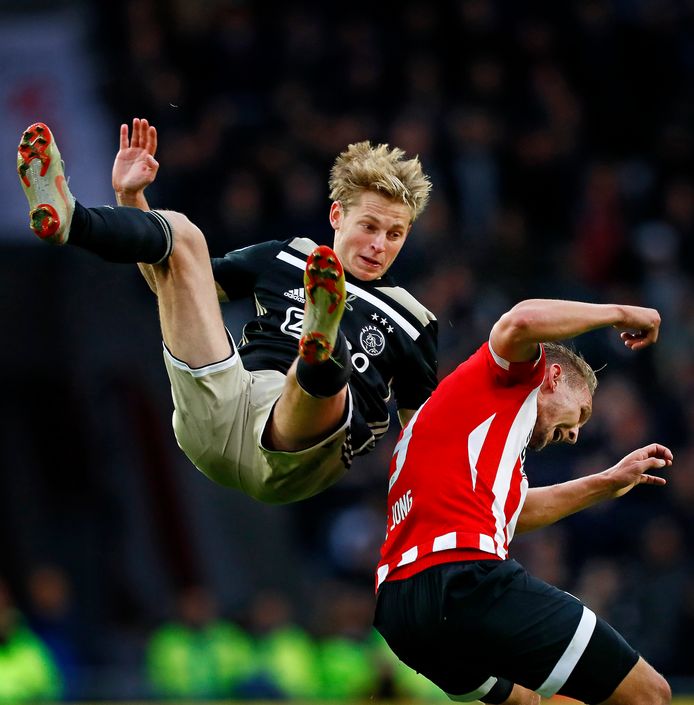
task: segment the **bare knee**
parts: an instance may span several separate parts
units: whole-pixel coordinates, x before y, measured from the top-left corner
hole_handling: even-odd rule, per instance
[[[672,701],[671,689],[664,677],[660,674],[641,657],[638,662],[620,684],[610,698],[604,701],[604,705],[669,705]]]
[[[660,701],[664,705],[669,705],[672,701],[672,693],[671,688],[665,678],[659,675],[659,685],[658,683]]]
[[[672,701],[672,694],[670,686],[663,676],[654,671],[652,681],[650,685],[651,690],[650,694],[644,694],[643,701],[643,705],[669,705]],[[638,701],[639,705],[642,701]]]
[[[642,690],[632,692],[627,695],[623,693],[618,696],[619,688],[612,697],[605,702],[611,705],[669,705],[672,701],[672,695],[670,687],[666,680],[657,673],[646,685],[645,683]]]
[[[188,217],[181,213],[173,211],[158,211],[170,224],[173,234],[174,247],[170,260],[171,264],[195,260],[209,261],[209,252],[204,234]]]

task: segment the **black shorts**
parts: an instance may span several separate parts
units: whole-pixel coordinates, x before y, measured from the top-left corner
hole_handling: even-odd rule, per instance
[[[379,589],[374,625],[401,660],[431,680],[451,696],[488,702],[504,702],[514,682],[548,697],[558,693],[589,703],[599,703],[608,698],[637,662],[639,656],[616,631],[571,595],[531,576],[515,561],[482,560],[444,564],[427,569],[407,579],[387,581]]]

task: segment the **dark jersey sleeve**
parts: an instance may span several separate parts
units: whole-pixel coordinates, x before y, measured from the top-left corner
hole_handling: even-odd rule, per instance
[[[228,253],[223,257],[215,257],[211,258],[214,279],[226,294],[229,300],[244,298],[252,295],[258,277],[275,257],[285,243],[281,241],[273,240],[232,251]]]
[[[437,344],[438,324],[437,320],[431,320],[425,327],[422,334],[414,344],[413,354],[403,358],[399,364],[392,385],[398,409],[417,409],[431,394],[437,385],[438,362],[437,355]]]

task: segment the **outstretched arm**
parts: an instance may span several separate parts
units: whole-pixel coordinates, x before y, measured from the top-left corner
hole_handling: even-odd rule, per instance
[[[612,326],[620,330],[622,339],[629,349],[638,350],[656,342],[660,324],[660,316],[656,310],[642,307],[612,304],[594,304],[572,301],[545,299],[529,299],[519,303],[502,316],[491,331],[490,344],[495,353],[512,363],[533,359],[537,354],[537,343],[564,340],[603,327]]]
[[[156,178],[160,166],[155,158],[158,142],[157,130],[146,119],[134,118],[131,135],[127,124],[122,124],[120,128],[119,150],[114,161],[112,173],[112,184],[118,205],[135,207],[145,211],[150,210],[144,191]],[[152,265],[138,262],[138,268],[152,291],[157,294],[156,282]],[[217,283],[218,301],[223,302],[229,299]]]
[[[118,205],[135,207],[146,211],[150,209],[143,190],[155,180],[159,166],[154,156],[157,148],[157,132],[155,127],[150,125],[146,119],[133,118],[132,135],[130,137],[127,123],[120,126],[119,150],[115,158],[112,173],[112,184]],[[156,283],[151,264],[138,263],[138,268],[153,293],[157,293]]]
[[[149,124],[146,119],[133,118],[132,133],[130,137],[127,124],[121,124],[120,132],[119,150],[115,159],[112,172],[112,185],[119,205],[136,207],[142,210],[149,210],[149,206],[143,191],[156,179],[159,165],[155,158],[157,146],[157,132],[155,127]]]
[[[517,523],[516,533],[522,533],[549,525],[565,517],[605,500],[622,496],[638,485],[665,485],[666,480],[649,472],[672,465],[673,455],[668,448],[659,444],[652,444],[631,452],[612,467],[602,472],[555,485],[529,489],[525,502]]]

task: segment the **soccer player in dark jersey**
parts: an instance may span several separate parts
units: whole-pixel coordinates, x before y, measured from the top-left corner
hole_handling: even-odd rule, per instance
[[[112,262],[137,263],[157,298],[164,343],[164,356],[174,401],[173,425],[177,441],[192,462],[210,478],[266,502],[281,503],[307,498],[335,482],[349,468],[353,455],[368,452],[389,427],[388,399],[393,392],[403,426],[436,386],[436,319],[412,295],[396,285],[387,272],[404,244],[414,221],[426,206],[431,185],[417,158],[406,159],[402,150],[363,142],[351,145],[337,157],[331,172],[329,224],[334,232],[334,250],[301,237],[265,242],[211,260],[203,233],[181,213],[150,210],[143,191],[157,176],[157,132],[146,120],[134,119],[131,135],[126,125],[121,126],[120,147],[113,168],[113,183],[119,207],[84,208],[67,188],[58,147],[50,130],[43,122],[30,126],[21,137],[17,160],[19,177],[30,205],[30,227],[45,242],[80,246]],[[254,300],[257,314],[246,326],[238,348],[224,326],[219,301],[242,298]]]
[[[638,485],[664,485],[666,480],[652,473],[672,464],[671,450],[657,443],[635,450],[603,472],[547,487],[529,488],[524,469],[526,449],[540,450],[551,443],[575,443],[592,410],[592,397],[598,380],[585,359],[558,342],[601,327],[615,326],[627,347],[635,351],[656,342],[660,324],[659,312],[647,308],[553,300],[526,300],[505,313],[493,327],[488,342],[441,382],[403,431],[394,452],[389,479],[387,532],[376,575],[378,593],[375,624],[399,658],[441,687],[453,700],[530,705],[558,693],[589,703],[660,705],[671,702],[668,683],[611,627],[576,598],[532,576],[508,555],[513,534],[540,528],[601,501],[621,496]]]

